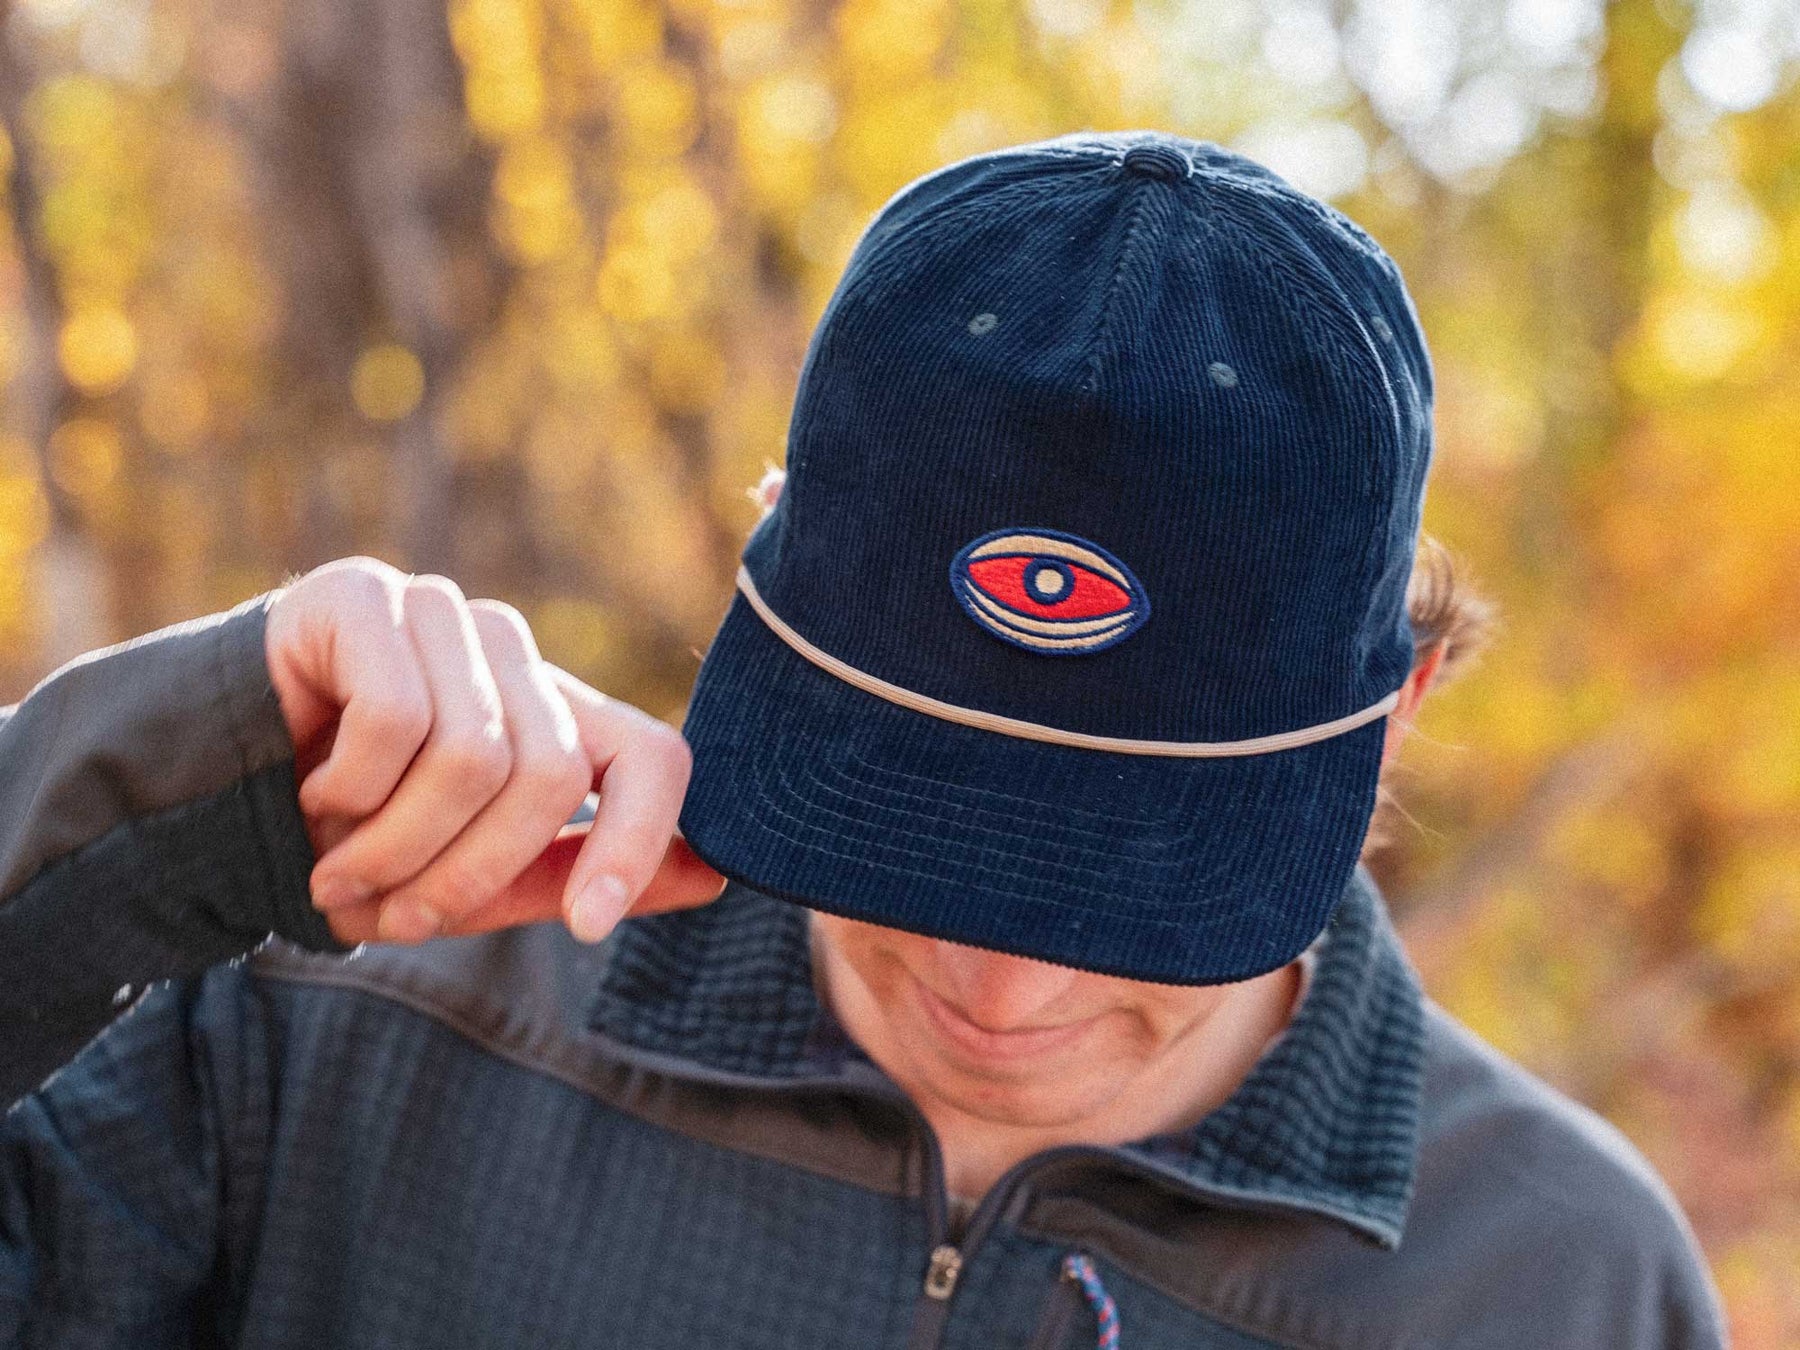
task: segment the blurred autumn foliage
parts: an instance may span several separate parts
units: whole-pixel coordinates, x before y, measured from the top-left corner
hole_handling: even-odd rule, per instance
[[[1438,362],[1440,437],[1426,520],[1495,599],[1502,623],[1489,655],[1429,705],[1393,785],[1410,819],[1374,861],[1435,996],[1502,1048],[1620,1124],[1670,1179],[1713,1260],[1740,1347],[1800,1346],[1800,381],[1800,12],[1782,0],[959,0],[239,0],[1,0],[0,387],[0,692],[10,696],[71,653],[243,598],[330,556],[369,551],[520,604],[552,657],[619,695],[675,717],[756,512],[743,490],[781,456],[786,411],[807,332],[867,216],[907,179],[963,154],[1083,127],[1159,126],[1241,147],[1340,205],[1384,242],[1409,276]]]

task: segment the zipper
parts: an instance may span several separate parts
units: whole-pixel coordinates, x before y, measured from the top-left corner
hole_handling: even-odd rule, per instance
[[[682,1080],[716,1086],[791,1095],[822,1090],[850,1093],[894,1108],[910,1121],[923,1146],[925,1170],[923,1194],[929,1250],[907,1344],[908,1350],[938,1350],[961,1275],[1023,1180],[1033,1173],[1064,1162],[1087,1159],[1130,1174],[1165,1183],[1215,1204],[1244,1212],[1285,1214],[1310,1213],[1341,1221],[1376,1239],[1366,1224],[1332,1206],[1199,1183],[1170,1166],[1126,1154],[1117,1147],[1077,1144],[1054,1146],[1022,1160],[1001,1176],[977,1205],[959,1242],[950,1240],[948,1198],[941,1147],[926,1117],[905,1093],[884,1078],[869,1078],[860,1074],[783,1080],[698,1067],[690,1062],[605,1039],[619,1060]],[[1058,1280],[1056,1303],[1066,1302],[1070,1291],[1067,1280]],[[1040,1350],[1035,1338],[1030,1350]]]
[[[958,1248],[949,1244],[941,1244],[932,1250],[923,1292],[929,1298],[945,1302],[951,1297],[961,1270],[963,1258]]]
[[[925,1204],[930,1251],[907,1344],[908,1350],[939,1350],[961,1274],[1023,1182],[1032,1173],[1059,1162],[1099,1154],[1102,1150],[1088,1145],[1068,1145],[1045,1150],[1020,1161],[998,1178],[976,1206],[959,1241],[952,1241],[948,1228],[948,1198],[941,1147],[932,1127],[915,1105],[902,1095],[898,1102],[912,1120],[923,1147],[925,1170]],[[1059,1279],[1056,1302],[1065,1303],[1071,1288],[1068,1279]],[[1058,1335],[1067,1330],[1068,1310],[1056,1315],[1061,1319]],[[1033,1337],[1032,1350],[1038,1347],[1038,1337]]]

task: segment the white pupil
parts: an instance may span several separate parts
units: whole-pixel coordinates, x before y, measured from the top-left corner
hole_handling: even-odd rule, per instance
[[[1048,567],[1039,569],[1034,578],[1036,588],[1040,594],[1053,596],[1061,592],[1065,585],[1065,577],[1056,569]]]

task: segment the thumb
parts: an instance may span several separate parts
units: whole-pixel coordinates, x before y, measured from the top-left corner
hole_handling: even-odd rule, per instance
[[[506,888],[457,926],[456,933],[474,933],[523,924],[563,920],[562,903],[575,862],[591,827],[587,823],[565,826],[547,848]],[[656,872],[627,914],[645,915],[697,907],[720,897],[727,879],[698,858],[680,835],[672,837]]]

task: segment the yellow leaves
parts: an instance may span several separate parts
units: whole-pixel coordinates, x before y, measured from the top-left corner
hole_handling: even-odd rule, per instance
[[[46,81],[31,94],[26,113],[45,157],[63,165],[110,154],[121,140],[122,114],[117,91],[105,81],[88,75],[70,75]]]
[[[1528,885],[1513,885],[1488,895],[1456,961],[1441,980],[1438,996],[1455,1016],[1506,1054],[1526,1060],[1541,1072],[1551,1072],[1556,1048],[1566,1044],[1576,1010],[1563,999],[1551,996],[1554,987],[1568,982],[1569,961],[1564,934],[1552,933],[1553,913],[1545,895],[1535,893]]]
[[[553,596],[531,608],[528,617],[544,657],[581,678],[596,680],[612,672],[621,654],[621,646],[614,622],[608,612],[589,598],[578,596]]]
[[[699,95],[689,72],[676,64],[660,61],[642,61],[617,73],[614,93],[620,153],[633,159],[677,157],[687,151],[699,130]]]
[[[838,125],[838,102],[822,74],[801,68],[774,72],[750,84],[738,102],[736,130],[743,171],[759,207],[790,219],[814,198],[826,145]]]
[[[203,438],[209,426],[212,400],[204,377],[198,372],[181,370],[146,382],[138,416],[147,436],[165,450],[181,453],[191,449]]]
[[[144,198],[150,161],[146,146],[152,132],[141,107],[127,100],[117,88],[92,76],[76,75],[49,80],[31,94],[25,110],[41,161],[45,166],[41,226],[49,249],[59,264],[64,291],[77,302],[93,304],[115,303],[134,283],[155,241]]]
[[[538,128],[546,113],[546,89],[539,55],[542,43],[542,17],[534,0],[455,0],[450,17],[452,39],[465,64],[464,97],[471,123],[479,134],[491,141],[500,141]]]
[[[122,384],[130,375],[136,363],[138,351],[135,331],[129,319],[117,309],[108,307],[77,310],[65,323],[58,337],[58,357],[66,376],[77,389],[91,395],[108,393]]]
[[[1660,374],[1687,383],[1704,383],[1724,376],[1743,359],[1759,336],[1760,325],[1757,314],[1724,298],[1696,291],[1661,297],[1648,309],[1646,326],[1648,370],[1640,366],[1641,378],[1653,383]]]
[[[598,72],[608,72],[620,66],[655,54],[662,47],[663,19],[656,5],[639,0],[563,0],[571,21],[588,35],[588,44],[585,54],[592,68]]]
[[[756,16],[733,14],[720,27],[716,37],[719,67],[725,79],[736,82],[744,81],[778,64],[788,53],[791,39],[784,24],[777,20]]]
[[[1646,901],[1663,890],[1669,870],[1667,823],[1646,813],[1639,802],[1626,800],[1606,803],[1589,810],[1577,812],[1563,821],[1546,842],[1553,872],[1570,883],[1584,881],[1596,883],[1629,902]]]
[[[1765,848],[1737,853],[1709,882],[1695,926],[1710,947],[1733,966],[1768,977],[1800,965],[1800,843],[1771,840]]]
[[[1751,818],[1787,822],[1796,836],[1800,838],[1800,669],[1791,668],[1775,673],[1759,673],[1753,680],[1732,682],[1738,687],[1703,690],[1713,714],[1715,752],[1709,786],[1721,809]]]
[[[799,72],[786,72],[758,82],[747,92],[739,121],[751,145],[789,141],[819,143],[828,139],[836,126],[836,102],[823,78]]]
[[[615,380],[619,371],[619,354],[604,316],[585,306],[559,309],[553,316],[544,346],[543,359],[546,368],[563,392],[575,396],[593,396]]]
[[[0,572],[8,571],[46,536],[49,524],[49,509],[36,479],[31,448],[22,441],[8,438],[0,441]]]
[[[406,347],[396,344],[383,344],[365,350],[356,361],[351,374],[351,392],[354,403],[364,416],[376,421],[397,421],[413,411],[424,393],[425,381],[424,370],[417,356]]]
[[[496,233],[518,260],[528,264],[545,262],[568,253],[579,242],[585,225],[575,200],[572,166],[563,148],[545,137],[533,137],[510,144],[500,159],[495,172]]]
[[[697,414],[705,412],[717,400],[725,385],[726,371],[723,358],[708,334],[677,334],[653,344],[650,354],[651,383],[659,403],[670,411]]]
[[[949,6],[942,0],[848,0],[836,12],[835,23],[841,42],[838,56],[842,65],[856,80],[874,85],[897,85],[925,78],[944,40],[950,17]]]
[[[600,268],[596,284],[596,296],[609,315],[625,324],[642,324],[671,317],[676,312],[677,284],[670,260],[645,246],[629,245],[609,251]]]
[[[710,196],[693,178],[677,170],[664,170],[649,174],[632,175],[627,184],[630,198],[609,224],[609,243],[632,245],[657,245],[682,261],[701,257],[712,245],[718,232],[718,214]]]
[[[937,164],[935,141],[952,112],[952,94],[948,86],[928,81],[854,103],[844,110],[841,129],[834,147],[838,167],[866,210],[872,210],[904,184]]]
[[[49,464],[51,475],[58,487],[77,498],[92,501],[98,498],[111,486],[118,474],[123,460],[123,446],[118,432],[111,422],[93,417],[83,417],[64,422],[52,435],[49,446]]]
[[[0,650],[18,650],[25,644],[31,611],[31,555],[48,535],[49,509],[36,480],[31,447],[18,440],[0,437]]]
[[[607,225],[605,254],[596,280],[596,294],[605,312],[624,325],[645,325],[673,320],[696,311],[708,294],[710,272],[703,261],[716,236],[719,221],[711,199],[695,181],[676,168],[633,176],[626,200]]]

